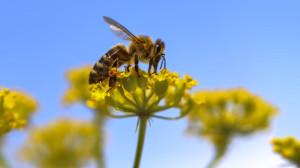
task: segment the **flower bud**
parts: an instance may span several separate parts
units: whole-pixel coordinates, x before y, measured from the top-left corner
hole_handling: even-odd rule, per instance
[[[166,94],[168,87],[168,81],[166,80],[162,81],[155,81],[154,86],[154,91],[157,96],[161,98],[162,97]]]
[[[129,92],[134,92],[136,90],[137,86],[137,82],[136,77],[129,75],[131,76],[129,76],[126,78],[121,79],[121,82],[125,90]]]
[[[143,89],[147,89],[148,81],[147,77],[143,76],[141,76],[137,78],[137,84],[139,88]]]

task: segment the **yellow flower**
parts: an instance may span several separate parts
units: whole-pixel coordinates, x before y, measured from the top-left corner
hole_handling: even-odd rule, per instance
[[[157,75],[153,74],[149,76],[148,73],[139,69],[140,78],[139,76],[138,78],[134,68],[130,67],[128,71],[118,71],[117,76],[117,82],[115,87],[108,92],[109,88],[108,83],[109,78],[99,83],[90,85],[91,99],[97,102],[106,101],[106,103],[120,111],[126,112],[130,116],[134,116],[145,115],[149,117],[166,118],[154,115],[156,113],[173,107],[177,107],[185,100],[183,100],[185,93],[189,90],[194,86],[197,85],[197,81],[186,75],[182,80],[176,72],[172,73],[168,70],[163,69]],[[163,104],[161,103],[164,98],[166,102]],[[189,105],[191,106],[191,102]]]
[[[79,168],[84,166],[90,162],[94,157],[94,151],[97,150],[96,145],[96,141],[97,129],[90,122],[86,122],[81,120],[79,121],[72,119],[61,119],[48,124],[49,125],[39,127],[31,130],[29,136],[26,141],[20,152],[20,156],[25,160],[33,164],[37,167],[50,168]]]
[[[267,128],[270,124],[270,121],[277,112],[277,109],[270,104],[266,103],[263,99],[250,93],[244,89],[233,89],[229,90],[205,90],[197,92],[192,95],[195,105],[192,111],[188,117],[189,122],[188,133],[202,137],[207,139],[214,144],[216,151],[216,160],[220,159],[224,154],[229,144],[234,137],[238,135],[248,135]]]
[[[37,105],[38,107],[36,100],[35,100],[27,94],[22,92],[16,91],[11,91],[8,89],[0,88],[0,136],[1,136],[15,128],[18,129],[22,129],[30,118],[33,112],[37,111]]]
[[[273,138],[271,142],[273,144],[273,148],[274,152],[278,153],[283,157],[294,164],[298,167],[300,167],[300,142],[298,141],[293,137],[289,136],[290,137],[282,138],[283,139],[277,138]]]

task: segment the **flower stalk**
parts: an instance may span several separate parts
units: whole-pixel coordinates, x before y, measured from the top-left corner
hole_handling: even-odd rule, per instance
[[[104,135],[105,135],[104,131],[104,127],[107,115],[106,117],[106,115],[102,110],[98,109],[94,111],[95,115],[94,119],[95,125],[97,131],[96,140],[95,151],[95,155],[97,166],[99,168],[105,168],[105,164],[104,149]]]
[[[10,166],[7,161],[4,155],[3,154],[3,141],[1,138],[0,143],[0,167],[3,168],[10,168]]]
[[[146,116],[143,116],[139,117],[139,130],[138,141],[136,151],[134,164],[134,168],[138,168],[140,164],[142,154],[144,143],[146,131],[148,117]]]

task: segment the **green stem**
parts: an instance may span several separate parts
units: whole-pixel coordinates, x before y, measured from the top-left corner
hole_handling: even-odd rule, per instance
[[[147,104],[146,100],[147,102],[146,98],[147,100],[146,96],[146,92],[144,89],[142,93],[143,93],[143,104],[142,109],[144,112],[147,105]]]
[[[3,149],[2,144],[3,146],[3,140],[1,139],[0,142],[0,167],[3,168],[10,168],[9,164],[8,164],[4,155],[3,154]],[[3,137],[2,135],[0,138],[4,138]]]
[[[154,94],[154,91],[152,89],[151,92],[146,98],[146,104],[147,104]]]
[[[105,111],[101,111],[103,112],[108,116],[114,118],[125,118],[138,116],[136,114],[124,115],[115,115],[110,113],[109,110],[103,110]]]
[[[138,113],[137,110],[129,107],[127,107],[121,106],[123,107],[118,106],[116,110],[125,112],[134,113]]]
[[[134,106],[132,107],[137,107],[136,103],[135,103],[132,101],[127,97],[125,95],[123,91],[124,90],[119,89],[121,88],[119,86],[118,89],[120,94],[126,101],[132,105]]]
[[[161,119],[170,120],[177,120],[182,118],[185,116],[171,117],[166,117],[154,115],[151,115],[152,117]]]
[[[225,141],[224,145],[222,145],[218,147],[216,147],[215,155],[213,159],[211,161],[207,167],[208,168],[213,168],[217,167],[217,166],[222,159],[224,155],[226,152],[228,144],[228,140],[225,140]]]
[[[143,106],[138,97],[135,93],[132,93],[132,95],[136,103],[136,105],[139,111],[143,110],[142,109],[142,105]]]
[[[173,106],[166,105],[164,106],[158,106],[150,110],[147,111],[150,113],[154,113],[163,111],[173,107]]]
[[[162,97],[160,97],[150,105],[149,104],[148,108],[145,110],[149,112],[150,110],[151,108],[152,110],[152,107],[159,104],[162,99]]]
[[[105,112],[101,110],[96,110],[95,113],[95,125],[97,129],[96,143],[95,153],[97,168],[105,168],[104,150],[104,128],[106,117],[107,119]]]
[[[135,168],[139,168],[142,152],[144,143],[146,130],[147,122],[148,117],[146,116],[140,116],[140,117],[139,134],[137,147],[136,152],[135,158],[134,165],[133,167]]]

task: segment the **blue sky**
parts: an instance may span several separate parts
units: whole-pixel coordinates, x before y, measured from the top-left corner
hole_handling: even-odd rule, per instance
[[[98,1],[28,1],[0,1],[0,85],[9,88],[19,88],[33,94],[39,101],[41,106],[40,111],[33,119],[33,123],[37,125],[46,123],[60,116],[70,116],[86,118],[91,117],[91,113],[80,105],[66,109],[61,107],[60,98],[67,85],[64,79],[64,73],[67,69],[87,64],[93,64],[111,47],[118,43],[128,44],[114,36],[101,17],[105,15],[113,18],[124,25],[136,35],[150,35],[153,39],[160,38],[166,43],[166,51],[167,67],[181,74],[186,73],[198,80],[199,84],[194,90],[206,88],[210,89],[244,87],[261,96],[280,109],[280,114],[274,121],[269,131],[246,138],[239,138],[235,140],[229,152],[220,165],[221,168],[249,167],[277,167],[286,162],[272,152],[269,143],[269,139],[274,136],[283,137],[291,134],[300,140],[299,122],[300,74],[299,64],[300,60],[300,2],[296,0],[263,0],[241,1],[236,0],[220,1],[199,1],[189,2],[157,1],[145,2],[123,1],[104,2]],[[153,119],[152,127],[147,130],[146,141],[141,167],[171,167],[175,168],[186,167],[202,167],[207,164],[212,156],[212,146],[205,141],[192,137],[184,136],[184,131],[187,125],[185,119],[177,121],[168,121]],[[108,168],[132,166],[137,136],[134,132],[137,119],[110,119],[107,124],[108,137],[106,149]],[[5,150],[15,167],[21,166],[15,159],[14,150],[21,145],[26,135],[26,132],[13,132],[8,137]],[[168,113],[176,113],[172,110]],[[146,69],[147,65],[141,67]]]

